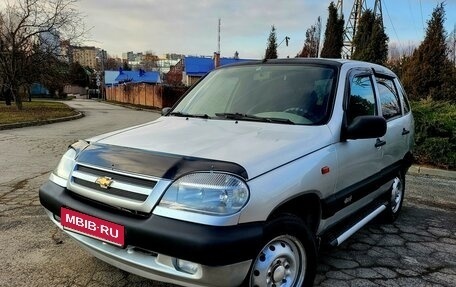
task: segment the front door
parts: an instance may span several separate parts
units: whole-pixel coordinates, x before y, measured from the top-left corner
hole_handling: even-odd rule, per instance
[[[370,202],[369,191],[362,188],[372,180],[372,176],[379,173],[381,169],[381,163],[383,152],[382,138],[373,138],[369,139],[362,139],[341,141],[336,145],[339,169],[339,173],[338,180],[336,184],[336,194],[330,201],[328,205],[329,209],[328,217],[335,213],[328,223],[335,222],[349,215],[360,207]],[[378,115],[378,106],[375,94],[373,73],[367,70],[354,70],[349,75],[347,84],[349,85],[345,101],[346,119],[348,126],[357,116],[370,115]]]

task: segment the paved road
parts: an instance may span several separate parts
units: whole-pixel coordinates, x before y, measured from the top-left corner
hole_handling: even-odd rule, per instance
[[[150,112],[136,111],[90,101],[71,101],[70,105],[85,112],[87,116],[80,120],[37,127],[0,131],[0,241],[2,245],[0,256],[0,286],[145,286],[155,287],[171,285],[150,281],[117,269],[87,254],[50,222],[39,204],[37,194],[38,188],[47,178],[67,146],[76,140],[155,119],[159,115]],[[456,201],[454,190],[456,181],[429,177],[407,176],[407,200],[400,219],[393,225],[370,224],[338,248],[322,252],[315,286],[455,286],[456,277]]]

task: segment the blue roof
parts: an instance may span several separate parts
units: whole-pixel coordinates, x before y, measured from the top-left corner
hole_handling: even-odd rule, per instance
[[[104,80],[105,78],[105,84],[108,85],[114,85],[118,83],[116,80],[119,74],[119,71],[117,70],[113,71],[109,70],[106,70],[104,71],[105,75]]]
[[[30,93],[33,95],[43,95],[43,94],[47,95],[49,94],[49,90],[43,85],[40,83],[33,83],[30,87]]]
[[[153,84],[157,83],[161,83],[160,75],[159,72],[154,71],[150,72],[146,72],[141,70],[139,71],[124,71],[120,70],[118,75],[115,79],[115,81],[123,83],[127,82],[132,83],[149,83]]]
[[[194,76],[203,76],[214,69],[214,62],[213,58],[207,57],[199,57],[187,56],[184,60],[185,72],[187,75]],[[220,64],[221,66],[229,64],[238,63],[246,61],[249,61],[249,59],[244,59],[224,58],[220,58]]]

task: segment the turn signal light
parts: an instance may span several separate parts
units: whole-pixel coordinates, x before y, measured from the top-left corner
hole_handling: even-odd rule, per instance
[[[321,168],[321,172],[323,175],[326,174],[330,172],[330,168],[327,166],[325,166]]]

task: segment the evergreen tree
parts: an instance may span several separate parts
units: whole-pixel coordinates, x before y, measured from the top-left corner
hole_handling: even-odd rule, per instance
[[[380,18],[376,18],[373,24],[371,40],[369,48],[372,52],[372,58],[368,61],[375,63],[382,64],[380,65],[385,65],[388,59],[388,45],[389,37],[386,35],[382,21]]]
[[[361,17],[358,27],[358,30],[354,36],[353,43],[355,50],[352,56],[353,59],[365,61],[380,64],[386,64],[388,53],[388,42],[389,38],[386,34],[381,20],[375,17],[374,13],[370,10],[366,10]]]
[[[321,58],[340,58],[343,46],[344,21],[343,17],[339,18],[337,9],[334,3],[335,2],[331,2],[328,8],[329,12],[325,33],[325,38],[323,46],[321,53]]]
[[[352,55],[352,59],[359,60],[367,60],[369,57],[369,53],[368,48],[371,36],[373,25],[374,19],[374,15],[371,10],[366,10],[362,15],[359,21],[358,28],[354,36],[353,41],[353,46],[356,48]]]
[[[432,14],[431,18],[427,23],[426,35],[423,41],[415,51],[407,62],[404,68],[404,72],[403,81],[406,88],[410,93],[412,98],[418,99],[430,97],[436,100],[456,100],[454,93],[455,88],[454,73],[454,69],[448,57],[448,50],[446,44],[446,33],[444,27],[445,15],[444,4],[442,3],[437,5]]]
[[[277,43],[276,30],[274,25],[272,25],[271,31],[268,38],[268,42],[267,47],[265,53],[265,59],[274,59],[278,58],[277,49]]]
[[[87,70],[81,65],[80,66],[79,62],[76,62],[71,64],[70,63],[68,79],[70,84],[77,85],[83,87],[87,87],[90,85],[89,74]]]

